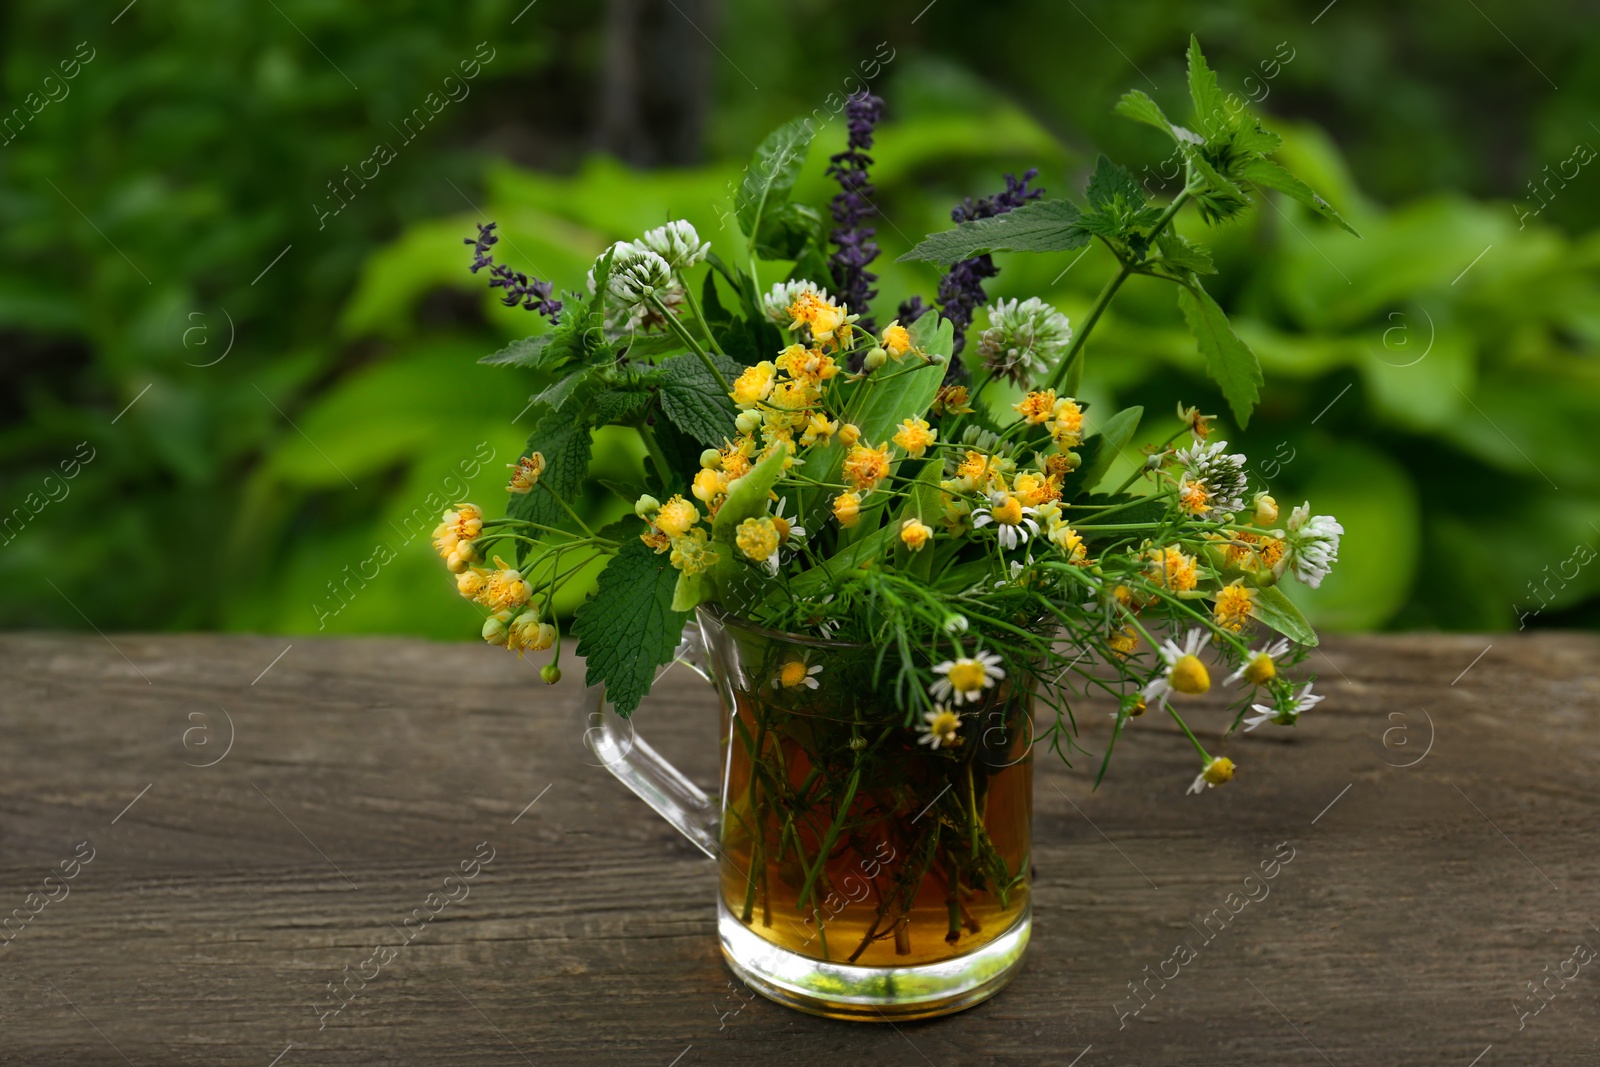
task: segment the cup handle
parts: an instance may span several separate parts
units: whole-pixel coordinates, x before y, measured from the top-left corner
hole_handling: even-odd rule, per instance
[[[601,685],[591,686],[586,695],[591,721],[599,720],[585,732],[584,741],[610,772],[710,858],[718,857],[718,803],[657,753],[635,730],[632,722],[615,715]],[[697,623],[690,621],[670,665],[681,663],[709,682],[711,677],[704,665],[706,657],[705,645]]]

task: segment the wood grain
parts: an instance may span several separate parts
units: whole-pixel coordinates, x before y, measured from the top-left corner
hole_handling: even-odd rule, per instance
[[[1084,756],[1069,770],[1042,753],[1036,798],[1035,938],[1025,970],[1001,997],[955,1017],[892,1028],[821,1021],[768,1004],[733,981],[714,944],[714,868],[606,773],[583,746],[582,685],[540,686],[534,665],[484,647],[397,640],[293,640],[283,638],[10,636],[0,639],[0,916],[37,904],[45,877],[87,840],[95,857],[0,950],[0,1064],[376,1064],[839,1064],[1164,1064],[1600,1065],[1600,966],[1588,965],[1520,1029],[1514,1003],[1533,1004],[1525,984],[1555,973],[1580,941],[1600,947],[1595,767],[1600,763],[1600,639],[1587,635],[1335,638],[1312,661],[1330,697],[1295,730],[1223,742],[1241,770],[1231,785],[1187,798],[1196,760],[1170,723],[1150,714],[1129,728],[1105,786],[1089,790],[1109,709],[1082,706]],[[638,714],[641,733],[704,778],[711,772],[712,703],[696,680],[669,678]],[[486,841],[495,858],[407,942],[395,931]],[[379,942],[399,947],[348,1008],[319,1019],[331,982],[364,967]],[[1261,898],[1230,914],[1225,902],[1283,841],[1293,853]],[[1197,952],[1136,1016],[1129,984],[1161,970],[1185,938]],[[1208,744],[1223,724],[1216,709],[1198,713]]]

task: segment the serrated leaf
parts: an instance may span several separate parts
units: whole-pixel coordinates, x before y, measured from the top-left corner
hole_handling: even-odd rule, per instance
[[[649,404],[654,395],[646,389],[616,389],[599,394],[593,401],[591,412],[591,421],[595,426],[627,422],[632,419]]]
[[[1043,252],[1072,250],[1087,244],[1090,236],[1077,225],[1080,211],[1073,203],[1063,200],[1033,201],[1003,215],[963,223],[951,230],[929,235],[909,252],[899,257],[899,261],[925,261],[953,263],[976,255],[999,251],[1028,251]]]
[[[1317,634],[1296,605],[1276,585],[1253,590],[1250,614],[1294,642],[1308,646],[1316,646],[1319,642]]]
[[[737,413],[731,399],[697,355],[691,353],[673,357],[659,364],[662,410],[678,428],[705,446],[718,447],[736,435],[734,420]],[[744,369],[728,358],[712,354],[711,358],[730,384]]]
[[[1210,274],[1216,273],[1216,269],[1209,253],[1205,248],[1194,244],[1178,234],[1167,231],[1158,236],[1157,245],[1161,253],[1162,263],[1178,271],[1187,273]]]
[[[1119,198],[1122,206],[1143,206],[1147,201],[1146,194],[1131,172],[1101,154],[1087,187],[1086,198],[1093,208],[1107,210],[1118,205]]]
[[[759,237],[767,213],[775,211],[787,203],[797,176],[804,163],[815,132],[815,126],[809,118],[799,118],[790,121],[772,132],[756,150],[750,164],[746,169],[736,199],[736,213],[742,232],[748,237]]]
[[[542,407],[541,418],[546,414],[560,411],[573,397],[581,392],[580,387],[586,383],[590,372],[579,369],[554,382],[539,393],[530,398],[531,402]]]
[[[1134,121],[1144,123],[1160,130],[1173,137],[1175,141],[1180,139],[1178,134],[1157,103],[1141,90],[1133,90],[1124,94],[1114,108],[1114,112]]]
[[[549,349],[556,335],[552,332],[525,338],[512,342],[498,351],[480,358],[478,364],[538,368],[543,366]]]
[[[1194,109],[1193,124],[1208,140],[1227,130],[1230,125],[1224,120],[1227,114],[1224,95],[1220,89],[1216,75],[1209,68],[1196,36],[1191,34],[1188,52],[1188,83],[1192,104]]]
[[[790,202],[765,212],[756,239],[756,254],[763,259],[786,260],[797,260],[807,247],[814,247],[821,242],[823,230],[821,215],[809,205]]]
[[[1277,163],[1264,159],[1255,159],[1247,162],[1238,170],[1241,178],[1284,193],[1355,236],[1360,236],[1332,206],[1305,183]]]
[[[1261,126],[1258,120],[1247,114],[1240,117],[1230,139],[1231,147],[1235,154],[1246,156],[1259,156],[1271,154],[1282,146],[1282,138]]]
[[[606,695],[619,715],[628,718],[651,687],[658,666],[670,661],[680,639],[688,614],[671,608],[678,577],[666,554],[657,554],[635,536],[625,536],[617,553],[599,574],[595,592],[575,613],[572,631],[577,638],[576,654],[585,659],[588,685],[605,684]]]
[[[522,454],[526,456],[537,450],[543,454],[546,465],[539,484],[528,494],[511,494],[507,508],[507,516],[557,528],[569,518],[556,499],[569,500],[578,499],[586,477],[591,453],[591,431],[583,411],[577,414],[550,412],[537,423]],[[519,542],[519,558],[526,554],[526,542]]]
[[[1224,312],[1196,280],[1179,286],[1178,304],[1206,361],[1208,373],[1217,382],[1229,404],[1240,427],[1246,427],[1257,400],[1263,379],[1258,360],[1252,350],[1234,332]]]
[[[1213,194],[1237,199],[1244,203],[1248,203],[1248,198],[1244,193],[1233,181],[1218,170],[1206,156],[1202,146],[1191,146],[1185,153],[1187,159],[1206,180]]]

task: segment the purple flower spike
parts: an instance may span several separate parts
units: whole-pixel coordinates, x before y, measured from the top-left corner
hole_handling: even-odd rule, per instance
[[[867,174],[874,159],[866,152],[872,147],[874,129],[882,114],[883,101],[865,89],[847,99],[846,110],[849,136],[847,150],[831,157],[827,173],[839,182],[841,190],[831,201],[831,214],[836,225],[829,237],[837,250],[830,256],[829,263],[840,300],[861,317],[856,326],[870,335],[877,330],[868,312],[870,300],[878,294],[871,286],[878,276],[866,269],[879,253],[874,228],[862,224],[878,212],[871,200],[876,191]]]
[[[996,276],[999,271],[988,254],[956,262],[941,281],[937,297],[944,317],[950,320],[955,330],[953,353],[958,356],[964,349],[966,333],[976,308],[988,302],[982,281]],[[959,223],[1001,215],[1043,196],[1044,189],[1029,189],[1027,184],[1037,176],[1037,169],[1030,169],[1019,179],[1011,174],[1005,175],[1006,190],[994,196],[975,201],[969,198],[952,211],[952,218]],[[959,364],[952,359],[952,373]]]
[[[474,258],[469,270],[475,274],[485,267],[489,268],[492,279],[489,284],[490,288],[500,288],[506,290],[501,296],[502,303],[509,308],[520,304],[524,309],[538,312],[548,318],[553,326],[558,324],[563,301],[552,299],[553,283],[530,278],[526,274],[495,263],[490,248],[500,240],[494,232],[497,223],[478,224],[477,238],[464,238],[463,243],[474,246]]]

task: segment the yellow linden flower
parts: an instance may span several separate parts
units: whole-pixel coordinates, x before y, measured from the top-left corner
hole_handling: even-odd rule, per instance
[[[1058,398],[1052,388],[1028,393],[1023,400],[1012,406],[1026,422],[1036,425],[1041,424],[1052,418]]]
[[[1107,644],[1113,653],[1122,658],[1126,659],[1137,649],[1140,639],[1136,631],[1130,626],[1120,630],[1108,638]]]
[[[835,420],[829,420],[825,412],[813,412],[802,434],[801,444],[808,447],[820,440],[824,440],[833,435],[839,427],[839,423]]]
[[[876,448],[858,444],[851,448],[843,464],[842,475],[857,491],[871,491],[888,476],[890,463],[889,447],[887,443]]]
[[[845,448],[853,447],[859,440],[861,433],[860,429],[853,424],[845,423],[837,431],[839,440]]]
[[[975,450],[968,450],[965,457],[958,465],[955,471],[956,477],[965,491],[973,491],[986,488],[993,479],[996,465],[994,458]]]
[[[678,538],[684,535],[699,521],[700,515],[696,508],[681,495],[675,495],[662,506],[655,519],[655,525],[670,537]]]
[[[845,492],[836,497],[832,506],[833,513],[841,525],[847,528],[855,526],[859,519],[861,501],[859,496],[852,492]]]
[[[519,616],[510,624],[506,647],[517,652],[519,659],[525,651],[543,651],[553,646],[557,636],[556,628],[552,625],[541,621],[537,612],[529,611]]]
[[[505,647],[510,637],[509,628],[511,613],[507,611],[501,611],[490,615],[485,621],[481,629],[481,635],[488,644]]]
[[[1252,519],[1255,525],[1264,527],[1276,522],[1279,514],[1278,505],[1273,497],[1262,492],[1255,499]]]
[[[1187,513],[1193,515],[1205,514],[1210,508],[1209,502],[1211,494],[1205,486],[1195,481],[1185,480],[1179,490],[1178,497],[1181,508]]]
[[[763,361],[748,368],[736,379],[730,396],[739,408],[750,408],[766,400],[772,391],[776,372],[774,365],[769,361]]]
[[[1012,491],[1024,505],[1036,507],[1058,498],[1060,494],[1048,480],[1029,473],[1021,473],[1012,482]]]
[[[749,471],[752,465],[750,457],[756,447],[753,435],[741,435],[735,442],[726,442],[720,453],[719,467],[729,481],[741,477]]]
[[[912,344],[909,331],[896,320],[883,329],[881,336],[882,345],[888,356],[898,362],[903,358],[906,353],[912,351]]]
[[[1076,564],[1087,562],[1087,552],[1081,536],[1069,526],[1063,523],[1055,526],[1049,533],[1049,538],[1067,557],[1069,562]]]
[[[1048,479],[1059,487],[1065,477],[1079,466],[1081,459],[1076,452],[1056,452],[1044,457],[1044,469]]]
[[[1162,550],[1152,550],[1151,555],[1153,562],[1148,569],[1155,583],[1175,592],[1183,592],[1195,589],[1197,583],[1196,558],[1185,553],[1178,546],[1169,546]]]
[[[717,561],[719,554],[715,545],[709,544],[706,531],[702,528],[694,528],[684,535],[673,539],[669,562],[676,568],[688,575],[700,574]]]
[[[750,559],[757,562],[765,562],[778,548],[780,538],[777,527],[770,517],[748,518],[738,526],[735,536],[735,544]]]
[[[671,547],[671,538],[652,524],[647,532],[640,535],[640,540],[659,554]]]
[[[513,471],[508,488],[509,492],[516,494],[526,494],[531,492],[545,468],[545,459],[540,452],[535,451],[528,456],[519,458],[516,464],[508,465]]]
[[[908,518],[902,522],[900,538],[903,543],[913,551],[920,551],[932,539],[934,530],[916,518]]]
[[[918,417],[904,419],[900,430],[894,435],[893,442],[914,458],[921,458],[928,447],[936,441],[939,431],[931,429],[929,423]]]
[[[1071,398],[1064,398],[1056,402],[1052,417],[1047,423],[1047,428],[1057,446],[1063,449],[1075,447],[1082,443],[1083,413],[1078,404]]]
[[[1218,592],[1214,609],[1214,616],[1218,626],[1236,633],[1240,632],[1249,620],[1253,596],[1252,591],[1247,587],[1236,582],[1225,587]]]
[[[968,388],[963,385],[941,386],[931,406],[933,413],[940,416],[964,414],[973,412],[970,404]]]
[[[693,481],[692,492],[696,498],[708,504],[716,497],[726,492],[727,488],[727,475],[720,471],[709,469],[703,469],[696,474]]]
[[[481,509],[469,503],[463,503],[443,513],[442,521],[433,532],[434,545],[442,557],[448,558],[461,542],[475,539],[481,535],[483,523]]]
[[[478,600],[488,580],[489,572],[486,568],[479,566],[472,566],[457,574],[456,584],[460,595],[468,599]]]
[[[796,344],[788,347],[778,358],[776,365],[795,379],[816,386],[836,376],[840,371],[833,357],[818,350]]]
[[[847,324],[850,317],[846,309],[835,304],[815,290],[808,289],[799,294],[789,309],[792,320],[790,330],[809,325],[813,340],[820,343],[833,340],[838,332],[842,341],[848,334]]]
[[[493,559],[497,569],[487,576],[477,599],[494,611],[513,610],[527,604],[532,594],[531,586],[523,578],[520,571],[508,565],[497,556]]]

